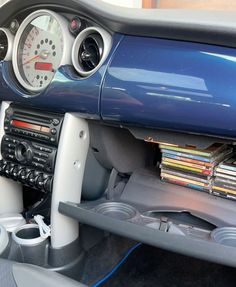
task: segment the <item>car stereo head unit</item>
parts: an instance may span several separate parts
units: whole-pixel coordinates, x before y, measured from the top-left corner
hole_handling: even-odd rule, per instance
[[[58,116],[58,114],[47,113],[43,113],[39,111],[33,110],[27,110],[11,105],[6,111],[5,119],[4,124],[4,129],[6,134],[11,134],[17,136],[21,136],[29,138],[53,145],[57,145],[58,143],[61,126],[63,120],[63,116]]]
[[[0,175],[7,177],[20,182],[23,184],[45,192],[49,192],[52,190],[53,178],[57,152],[57,148],[59,141],[60,132],[63,120],[63,115],[45,112],[34,109],[27,109],[19,106],[11,105],[6,111],[4,125],[5,134],[2,139],[1,146],[1,153],[3,158],[0,162]]]

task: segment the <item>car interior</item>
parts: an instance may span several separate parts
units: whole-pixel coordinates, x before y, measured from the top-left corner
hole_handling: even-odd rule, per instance
[[[158,10],[117,7],[99,0],[27,0],[11,0],[0,7],[0,259],[0,287],[105,286],[159,286],[163,287],[236,286],[236,160],[234,156],[236,140],[235,112],[236,70],[236,12],[165,9]]]

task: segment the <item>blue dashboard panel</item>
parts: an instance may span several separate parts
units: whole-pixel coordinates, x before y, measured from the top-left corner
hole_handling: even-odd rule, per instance
[[[153,38],[125,36],[120,44],[108,69],[103,87],[101,106],[102,118],[107,121],[115,121],[149,127],[169,129],[231,137],[236,137],[236,49],[218,46]]]
[[[0,100],[7,100],[27,106],[31,106],[54,111],[65,112],[69,111],[74,112],[78,112],[89,118],[96,118],[100,117],[100,98],[102,82],[110,59],[112,56],[123,36],[115,33],[113,36],[113,44],[109,55],[101,67],[94,73],[87,78],[83,78],[78,75],[72,66],[62,66],[56,73],[53,80],[50,84],[44,91],[37,95],[30,95],[29,93],[19,86],[13,72],[11,62],[0,62]]]

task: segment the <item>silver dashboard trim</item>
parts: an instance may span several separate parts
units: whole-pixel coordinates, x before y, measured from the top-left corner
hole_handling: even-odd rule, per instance
[[[1,27],[0,30],[0,31],[4,32],[7,38],[8,44],[8,48],[5,58],[2,60],[6,61],[10,61],[12,59],[12,55],[13,47],[14,37],[11,33],[9,29]]]
[[[71,54],[73,66],[76,70],[81,76],[85,77],[90,75],[99,69],[104,62],[108,55],[110,51],[112,44],[112,36],[106,31],[102,28],[98,27],[91,27],[84,29],[76,38],[72,48],[72,56]],[[96,32],[100,34],[103,40],[104,46],[102,57],[97,67],[90,71],[84,71],[84,70],[79,63],[78,59],[78,55],[80,47],[84,39],[88,36],[94,33],[95,32]]]

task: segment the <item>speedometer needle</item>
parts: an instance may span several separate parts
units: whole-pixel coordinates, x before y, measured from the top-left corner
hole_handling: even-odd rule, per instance
[[[44,59],[44,60],[47,59],[48,55],[49,57],[50,52],[46,50],[42,50],[39,54],[35,56],[23,63],[23,65],[25,65],[32,62],[33,61],[39,58]]]
[[[37,55],[35,56],[23,63],[23,65],[25,65],[32,62],[33,61],[41,57],[39,56],[41,55]]]

